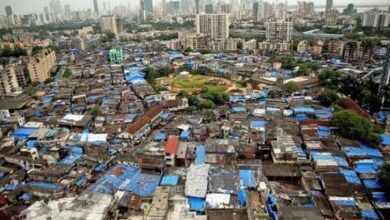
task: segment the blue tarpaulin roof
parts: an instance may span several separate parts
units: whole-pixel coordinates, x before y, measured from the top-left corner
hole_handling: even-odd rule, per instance
[[[188,130],[184,130],[186,131],[182,131],[180,134],[180,140],[189,140],[190,135],[190,131]]]
[[[155,135],[154,140],[157,141],[161,141],[165,140],[167,135],[165,131],[160,131]]]
[[[23,196],[22,194],[21,198],[26,201],[30,201],[32,198],[33,197],[31,193],[25,192],[27,193],[23,193]]]
[[[343,148],[344,152],[346,153],[348,157],[374,157],[383,158],[383,156],[380,150],[368,147],[362,146],[358,147],[347,147]]]
[[[30,148],[34,148],[40,143],[36,140],[28,140],[26,143],[28,148],[32,149]]]
[[[63,164],[70,165],[74,164],[77,160],[81,158],[81,154],[72,154],[70,155],[69,155],[64,158],[57,163],[59,164]]]
[[[201,198],[192,197],[188,197],[188,202],[190,206],[190,210],[193,211],[203,212],[205,207],[205,199]]]
[[[371,189],[382,189],[382,185],[380,184],[378,180],[374,179],[364,179],[363,182],[365,187]]]
[[[376,165],[375,165],[374,161],[371,162],[367,161],[363,161],[361,162],[357,162],[355,165],[355,171],[359,173],[365,174],[372,173],[376,173],[377,171]]]
[[[31,187],[43,188],[46,189],[56,191],[60,190],[63,188],[59,185],[54,183],[45,182],[41,182],[37,181],[38,182],[33,181],[35,182],[29,182],[27,185]]]
[[[298,121],[300,122],[304,121],[308,119],[308,116],[306,114],[300,113],[298,114],[296,114],[294,118]]]
[[[265,128],[265,121],[263,120],[252,120],[250,123],[250,128],[252,129],[256,129]]]
[[[179,180],[179,176],[175,175],[169,175],[167,176],[163,176],[162,180],[161,181],[160,185],[167,186],[167,185],[172,186],[176,186],[178,184]]]
[[[343,169],[341,169],[339,170],[341,174],[343,174],[347,182],[350,183],[358,185],[361,185],[361,182],[355,171],[351,170]]]
[[[315,110],[313,108],[303,107],[295,107],[297,108],[293,108],[295,114],[301,114],[299,113],[308,114],[315,114]]]
[[[246,190],[245,187],[241,187],[238,193],[240,204],[243,208],[244,207],[246,206],[247,196]]]
[[[236,107],[232,107],[232,111],[236,113],[242,112],[246,112],[246,108],[242,106],[234,106]]]
[[[318,126],[317,129],[318,136],[322,137],[326,137],[330,136],[331,132],[330,134],[330,127],[322,126]]]
[[[335,204],[339,206],[356,206],[356,201],[353,199],[337,199],[333,201],[335,202]]]
[[[390,135],[385,133],[380,135],[382,139],[382,140],[381,144],[384,145],[390,145]]]
[[[332,110],[328,108],[324,108],[320,109],[316,109],[315,111],[315,115],[318,119],[322,120],[320,119],[330,119],[328,118],[332,117]]]
[[[322,152],[312,151],[310,154],[314,161],[315,160],[335,160],[339,166],[348,167],[349,165],[345,158],[340,156],[337,156],[327,152]]]
[[[197,145],[196,150],[195,163],[198,164],[203,164],[205,162],[205,158],[206,154],[205,147],[204,145]]]
[[[239,171],[239,176],[242,182],[242,186],[247,187],[256,187],[256,180],[254,174],[255,173],[251,170],[247,170],[241,169]]]
[[[372,196],[375,202],[385,203],[389,202],[389,201],[385,192],[374,192],[373,191]]]
[[[12,131],[12,136],[14,136],[16,138],[21,139],[25,139],[38,129],[34,128],[28,128],[20,127],[16,129],[15,129],[13,133]]]
[[[148,197],[153,196],[156,188],[160,182],[161,176],[154,174],[141,172],[140,168],[130,166],[122,164],[118,164],[101,177],[96,183],[91,186],[90,191],[94,193],[100,193],[115,194],[119,190],[132,192],[136,195],[143,197]]]
[[[363,218],[363,219],[368,220],[379,220],[379,218],[377,214],[374,210],[361,210],[361,214]]]

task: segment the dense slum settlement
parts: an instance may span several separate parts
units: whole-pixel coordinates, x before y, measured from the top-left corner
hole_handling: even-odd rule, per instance
[[[64,53],[60,58],[60,64],[69,63],[59,67],[59,73],[68,67],[74,75],[69,79],[58,77],[51,83],[40,87],[35,98],[20,93],[0,100],[1,118],[0,167],[0,194],[1,215],[12,215],[17,212],[22,219],[193,219],[227,220],[264,219],[379,219],[389,211],[390,203],[377,179],[379,170],[385,159],[382,151],[353,140],[337,137],[328,124],[333,112],[308,96],[285,99],[267,98],[272,86],[272,76],[259,76],[262,66],[255,60],[243,62],[238,54],[196,54],[184,55],[178,52],[166,52],[157,54],[135,45],[128,45],[108,52],[75,52],[78,62],[72,66]],[[179,96],[179,91],[172,88],[159,92],[146,79],[146,66],[154,68],[166,66],[174,70],[175,74],[187,77],[188,73],[179,73],[179,67],[187,65],[188,69],[200,69],[206,65],[218,69],[223,79],[255,74],[253,81],[269,87],[230,92],[227,102],[212,110],[213,117],[201,110],[188,113],[189,101],[185,96]],[[290,80],[304,83],[305,87],[314,90],[319,84],[313,78],[295,79],[290,75]],[[384,134],[382,138],[382,148],[390,147],[390,137]],[[107,56],[111,56],[111,63],[107,63]]]

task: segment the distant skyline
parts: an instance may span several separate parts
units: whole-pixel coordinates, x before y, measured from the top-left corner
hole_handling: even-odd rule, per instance
[[[14,14],[19,14],[38,13],[43,12],[43,7],[49,6],[50,0],[0,0],[0,14],[5,15],[5,5],[11,5]],[[89,8],[93,11],[93,0],[61,0],[62,5],[67,4],[71,5],[72,10],[86,10]],[[345,5],[349,3],[352,3],[356,5],[378,5],[382,6],[390,4],[387,0],[373,0],[368,2],[365,0],[340,0],[335,2],[335,6]],[[98,0],[100,8],[102,8],[103,2],[110,2],[112,8],[119,4],[126,5],[130,3],[132,8],[138,8],[139,0]],[[314,4],[319,6],[323,6],[326,4],[326,0],[313,0]],[[299,0],[289,0],[287,5],[296,5]],[[155,4],[161,2],[161,0],[154,0]],[[277,2],[275,1],[269,0],[268,2]],[[280,1],[278,2],[284,2],[284,0]]]

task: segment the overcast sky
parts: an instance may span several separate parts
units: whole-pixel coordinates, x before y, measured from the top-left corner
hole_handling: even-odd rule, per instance
[[[13,13],[17,14],[38,13],[43,11],[43,7],[49,5],[50,0],[0,0],[0,14],[5,14],[4,9],[5,5],[12,5]],[[369,5],[367,4],[376,5],[374,4],[383,5],[390,4],[389,0],[369,0],[371,1],[363,0],[334,0],[336,6],[339,5],[345,5],[349,3],[353,3],[356,5]],[[93,8],[93,0],[61,0],[62,5],[67,4],[71,5],[72,10],[80,10],[84,9]],[[130,3],[133,8],[137,8],[140,0],[98,0],[100,8],[102,8],[103,2],[110,2],[112,9],[117,5],[122,4],[128,5]],[[326,0],[311,0],[317,5],[325,5]],[[296,5],[298,0],[288,0],[288,5]],[[275,0],[268,0],[268,2],[275,2]],[[162,0],[154,0],[154,2],[159,2]],[[170,0],[166,0],[167,2]],[[284,0],[281,1],[284,2]]]

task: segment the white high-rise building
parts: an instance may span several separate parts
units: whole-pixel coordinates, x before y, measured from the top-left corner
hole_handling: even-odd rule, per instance
[[[333,0],[326,0],[326,10],[334,8],[333,7]]]
[[[210,38],[215,39],[227,39],[229,36],[229,15],[227,14],[198,14],[196,17],[196,22],[197,34],[205,34],[209,36]]]
[[[274,15],[277,20],[282,20],[286,19],[286,5],[282,3],[280,3],[276,5]]]
[[[364,13],[362,22],[362,26],[365,27],[384,28],[389,27],[390,23],[390,13],[386,12],[379,11],[375,10],[371,10]]]
[[[255,2],[253,5],[253,12],[254,18],[258,21],[266,20],[267,19],[271,17],[272,17],[273,13],[273,8],[271,4],[267,2],[263,1],[259,1],[261,2]]]
[[[337,24],[338,12],[338,10],[334,8],[330,9],[327,9],[325,12],[325,24],[328,26],[333,26]]]
[[[282,20],[278,21],[270,21],[265,23],[266,29],[266,37],[268,41],[270,41],[289,42],[291,40],[292,36],[293,26],[293,22]]]
[[[313,2],[309,2],[303,1],[304,2],[298,1],[297,6],[297,14],[300,16],[308,17],[314,15],[314,4]]]

